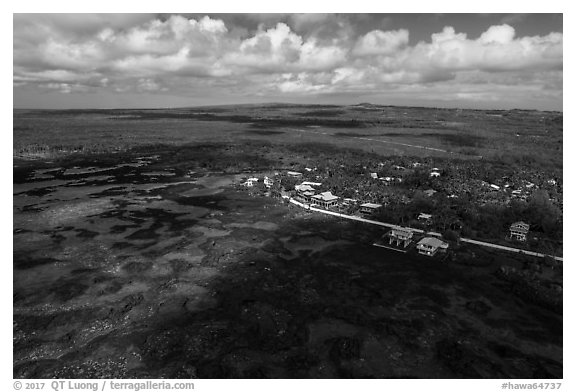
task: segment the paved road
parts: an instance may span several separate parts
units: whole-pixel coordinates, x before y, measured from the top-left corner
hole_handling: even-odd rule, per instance
[[[317,208],[301,203],[291,198],[290,197],[289,202],[301,207],[312,211],[347,219],[390,228],[398,228],[401,226],[371,220],[349,215]],[[551,257],[558,261],[563,261],[562,257],[553,256],[535,252],[509,247],[496,244],[464,238],[459,239],[463,242],[486,247],[518,253],[539,257]],[[422,230],[413,228],[408,228],[413,232],[421,234],[426,233]]]
[[[558,261],[563,261],[562,257],[553,256],[535,252],[505,246],[474,240],[465,238],[461,238],[461,241],[477,245],[488,247],[519,253],[525,254],[538,257],[547,257],[545,256],[551,257]]]
[[[319,212],[324,214],[331,215],[346,219],[353,220],[370,224],[372,224],[384,227],[393,228],[400,228],[400,226],[395,225],[383,222],[375,221],[355,216],[348,215],[336,212],[326,210],[313,207],[306,204],[301,203],[293,199],[289,199],[290,203],[297,205],[301,207],[312,211]],[[412,231],[418,233],[424,233],[424,231],[419,229],[411,228]]]

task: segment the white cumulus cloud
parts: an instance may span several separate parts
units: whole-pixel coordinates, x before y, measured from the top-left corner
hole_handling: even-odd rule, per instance
[[[506,84],[508,91],[520,85],[531,85],[530,91],[562,91],[563,35],[560,31],[538,36],[518,36],[514,28],[507,24],[489,26],[479,37],[473,38],[448,26],[417,43],[410,43],[410,30],[402,28],[393,30],[375,29],[359,35],[354,32],[354,24],[344,16],[324,15],[293,15],[265,27],[264,23],[252,31],[228,25],[217,17],[187,17],[179,15],[160,17],[152,15],[117,16],[87,15],[72,19],[62,15],[15,15],[14,22],[13,80],[15,88],[39,86],[69,94],[79,91],[103,89],[111,91],[138,91],[150,93],[174,91],[182,95],[198,86],[241,94],[273,92],[290,96],[313,93],[336,94],[354,91],[370,94],[407,88],[424,91],[445,86],[456,83],[494,88],[500,95],[505,90],[496,88]],[[462,92],[461,97],[481,97],[489,94],[486,90]],[[307,35],[303,31],[315,32]]]

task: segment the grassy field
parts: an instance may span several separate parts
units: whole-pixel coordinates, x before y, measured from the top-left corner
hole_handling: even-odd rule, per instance
[[[161,143],[168,144],[182,144],[206,141],[221,141],[264,140],[280,144],[307,143],[324,143],[340,147],[361,149],[383,155],[433,156],[468,159],[496,159],[558,167],[562,166],[562,114],[554,112],[518,111],[488,111],[366,106],[350,106],[245,105],[239,106],[151,110],[124,110],[14,111],[14,157],[50,156],[78,151],[91,152],[124,150],[133,146]]]

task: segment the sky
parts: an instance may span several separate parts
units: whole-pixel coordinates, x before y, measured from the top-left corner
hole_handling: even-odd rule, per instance
[[[513,109],[563,110],[563,14],[13,14],[13,96],[15,108],[142,108],[278,102],[336,104],[352,104],[369,102],[373,104],[488,109]]]

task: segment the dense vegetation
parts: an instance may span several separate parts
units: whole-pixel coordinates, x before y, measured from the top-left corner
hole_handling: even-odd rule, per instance
[[[475,159],[480,156],[498,160],[506,164],[529,165],[562,168],[563,113],[517,110],[493,111],[383,106],[364,104],[351,106],[270,104],[167,109],[26,111],[14,110],[14,156],[34,156],[37,151],[54,155],[65,154],[76,151],[100,151],[105,148],[111,151],[126,146],[160,143],[182,143],[225,139],[238,141],[271,138],[280,143],[297,143],[303,135],[297,131],[317,131],[318,135],[306,134],[307,141],[321,142],[345,148],[353,147],[383,155],[399,155],[438,156]],[[370,140],[358,140],[359,136],[385,142],[376,144]],[[409,146],[433,147],[436,151]]]

